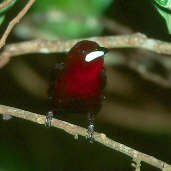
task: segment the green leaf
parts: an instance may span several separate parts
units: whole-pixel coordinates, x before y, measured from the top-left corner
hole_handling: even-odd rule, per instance
[[[76,38],[88,36],[91,36],[95,34],[99,34],[102,30],[102,28],[97,19],[98,18],[92,17],[90,18],[85,18],[85,20],[77,20],[70,18],[63,18],[62,20],[56,21],[46,21],[46,24],[41,23],[37,28],[38,28],[42,31],[48,33],[48,34],[63,38],[63,39],[72,38]]]
[[[167,10],[165,10],[165,9],[160,7],[160,6],[154,4],[156,8],[161,15],[165,20],[168,28],[169,34],[171,34],[171,12]]]
[[[0,26],[2,24],[5,18],[5,17],[4,13],[15,4],[16,0],[13,0],[11,3],[4,7],[0,9]]]
[[[4,7],[0,9],[0,14],[4,13],[5,12],[15,4],[16,0],[13,0],[11,3]]]
[[[158,5],[170,10],[171,10],[171,0],[154,0]]]
[[[113,0],[65,0],[53,0],[49,1],[45,0],[40,0],[42,1],[37,1],[34,5],[31,10],[36,11],[34,12],[39,12],[43,10],[45,11],[50,9],[54,9],[62,11],[65,13],[70,13],[70,15],[84,16],[97,16],[102,15],[105,9],[111,4]]]
[[[0,18],[0,25],[1,25],[5,18],[5,15],[1,15]]]
[[[102,32],[103,28],[103,27],[100,21],[99,22],[99,17],[103,16],[104,12],[114,0],[49,0],[51,1],[44,0],[40,0],[42,1],[37,1],[34,5],[31,10],[32,13],[29,14],[33,15],[30,17],[31,25],[30,27],[34,30],[41,35],[54,38],[56,37],[64,39],[73,38],[86,37],[100,34]],[[24,23],[22,28],[21,24],[17,29],[16,28],[18,36],[26,35],[27,30],[28,26],[27,25],[24,29]],[[37,21],[36,16],[40,16],[41,19],[43,15],[44,16],[43,20],[38,20]],[[28,35],[31,35],[29,31]]]

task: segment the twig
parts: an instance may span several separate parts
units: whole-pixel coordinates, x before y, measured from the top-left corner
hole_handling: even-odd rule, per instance
[[[133,158],[133,162],[132,165],[135,169],[135,171],[140,171],[141,165],[141,160],[137,159],[138,158]]]
[[[132,158],[137,161],[142,161],[147,163],[153,166],[161,169],[169,167],[171,167],[171,165],[168,164],[153,157],[137,151],[133,149],[108,138],[105,134],[95,132],[94,137],[95,141],[100,143],[107,147],[120,152]],[[45,120],[45,116],[40,115],[38,114],[23,110],[7,106],[3,105],[0,105],[0,114],[6,115],[6,114],[14,116],[20,118],[24,119],[40,124],[44,124]],[[78,138],[78,135],[84,136],[85,137],[87,133],[87,131],[86,129],[76,125],[60,120],[56,119],[53,119],[52,122],[52,126],[63,130],[68,133],[72,135],[76,138]]]
[[[0,40],[0,47],[1,49],[4,45],[9,34],[13,28],[21,19],[26,13],[35,1],[36,0],[29,0],[27,4],[25,6],[18,14],[9,24],[2,37]]]
[[[7,0],[4,2],[0,3],[0,9],[8,5],[13,1],[15,0]]]
[[[171,54],[171,43],[165,42],[158,40],[148,38],[144,35],[140,33],[136,33],[136,34],[123,35],[119,36],[111,36],[97,37],[85,38],[88,40],[92,40],[97,42],[102,46],[104,46],[110,48],[141,48],[153,51],[157,53],[164,54]],[[65,52],[69,50],[75,43],[81,40],[82,39],[77,39],[73,40],[68,40],[64,41],[56,40],[58,41],[42,40],[36,40],[18,43],[11,44],[6,46],[1,54],[0,53],[1,58],[0,63],[0,67],[2,67],[6,64],[7,64],[10,58],[14,56],[32,53],[44,53],[44,54],[48,53],[61,52]]]

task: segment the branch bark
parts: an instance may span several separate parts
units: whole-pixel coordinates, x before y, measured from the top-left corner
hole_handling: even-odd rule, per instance
[[[0,40],[0,47],[1,49],[4,45],[8,36],[13,28],[18,22],[19,24],[19,22],[29,9],[35,1],[36,0],[29,0],[27,4],[25,6],[12,21],[11,20],[7,28],[2,36],[2,38]],[[4,5],[6,5],[12,1],[7,1],[3,3],[7,3]],[[0,4],[3,8],[4,4]]]
[[[0,9],[8,5],[13,1],[15,0],[7,0],[1,3],[0,4]]]
[[[168,164],[151,156],[140,152],[133,149],[129,147],[119,143],[109,138],[104,134],[95,132],[94,135],[94,140],[97,142],[102,144],[107,147],[120,152],[132,158],[134,162],[135,161],[138,161],[139,163],[142,161],[147,163],[153,166],[163,170],[171,167],[171,165]],[[45,116],[27,111],[16,108],[11,107],[3,105],[0,105],[0,114],[7,115],[11,115],[15,117],[21,118],[27,120],[40,124],[44,124],[45,120]],[[74,136],[75,139],[78,139],[78,135],[84,136],[85,137],[87,133],[87,129],[81,127],[64,121],[56,119],[52,119],[52,126],[63,130],[64,131]]]
[[[2,67],[6,64],[7,64],[11,57],[19,55],[22,55],[32,53],[43,53],[43,54],[59,52],[65,52],[69,50],[74,44],[83,39],[76,39],[74,40],[68,40],[64,41],[60,40],[54,41],[53,39],[52,41],[48,40],[35,40],[18,43],[10,44],[5,47],[3,51],[0,55],[1,56],[0,63],[0,67]],[[94,41],[98,42],[101,46],[104,46],[110,48],[141,48],[145,49],[161,54],[165,54],[170,55],[171,53],[171,43],[153,39],[148,38],[144,35],[140,33],[136,33],[134,34],[115,36],[93,37],[89,38],[85,38],[85,39]]]
[[[158,54],[164,54],[168,55],[171,54],[171,43],[148,38],[144,35],[139,33],[134,34],[125,35],[117,36],[111,36],[97,37],[87,38],[88,40],[92,40],[98,42],[102,46],[110,48],[140,48],[140,50],[136,53],[125,57],[121,56],[116,59],[112,59],[117,56],[111,54],[112,58],[110,63],[114,63],[112,62],[115,61],[115,65],[125,65],[131,68],[140,74],[144,78],[151,81],[156,83],[164,87],[171,87],[171,65],[170,67],[171,58],[167,56],[162,56]],[[4,66],[8,63],[11,58],[18,55],[22,55],[32,53],[43,53],[43,54],[59,52],[65,52],[69,50],[75,43],[82,39],[76,39],[74,40],[68,40],[64,41],[60,40],[55,41],[45,40],[35,40],[18,43],[10,44],[5,47],[0,55],[0,68]],[[149,64],[147,67],[148,60],[151,60],[148,62],[157,61],[163,68],[165,73],[162,75],[158,73],[152,72],[149,68]],[[143,49],[151,50],[149,52],[141,51]],[[151,51],[156,52],[156,54],[150,52]]]

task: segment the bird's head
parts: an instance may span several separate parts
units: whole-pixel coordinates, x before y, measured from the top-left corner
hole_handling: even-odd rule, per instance
[[[90,66],[90,64],[96,64],[98,63],[103,65],[104,61],[103,57],[108,51],[108,49],[103,47],[100,47],[97,43],[93,41],[84,40],[79,42],[68,52],[67,61],[68,65],[73,66],[79,65]]]

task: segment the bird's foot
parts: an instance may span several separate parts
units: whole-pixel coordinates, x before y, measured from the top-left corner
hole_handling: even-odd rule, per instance
[[[47,127],[51,127],[51,122],[53,117],[53,113],[54,112],[50,111],[46,114],[45,125]]]
[[[94,142],[94,125],[91,123],[88,127],[86,138],[87,139],[89,139],[89,142],[92,143]]]
[[[87,132],[86,139],[89,139],[89,142],[92,143],[94,142],[94,126],[93,122],[94,118],[92,114],[89,113],[88,116],[89,124]]]

